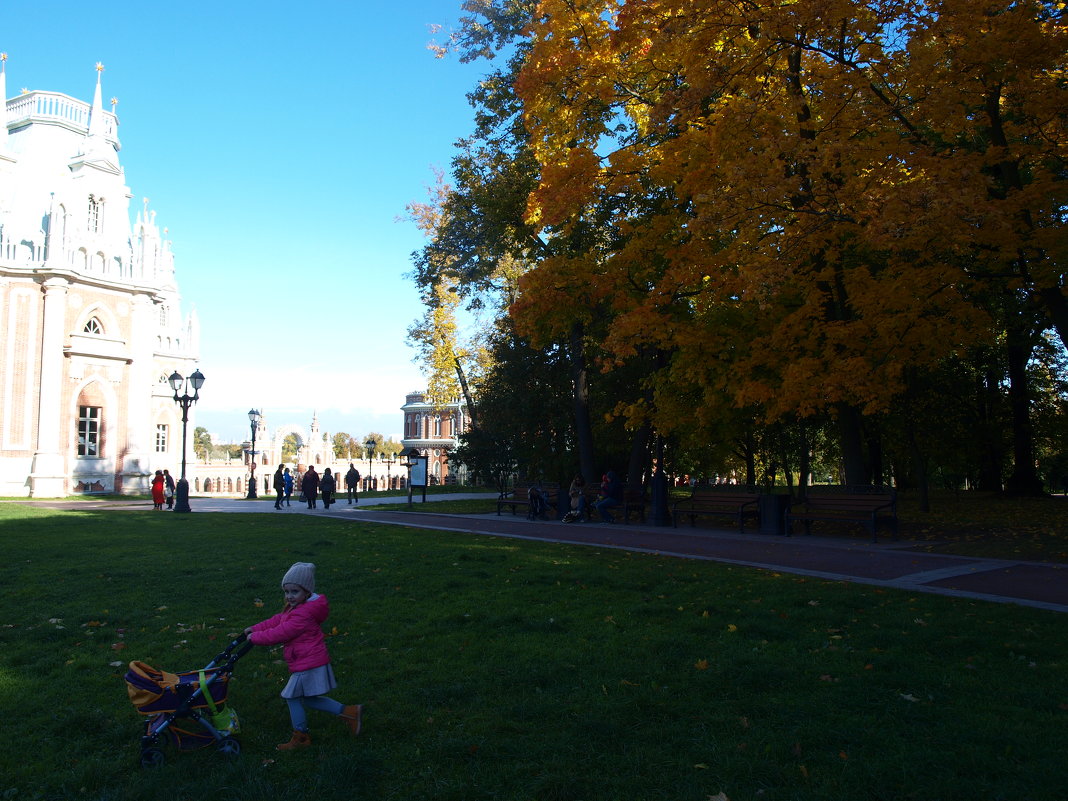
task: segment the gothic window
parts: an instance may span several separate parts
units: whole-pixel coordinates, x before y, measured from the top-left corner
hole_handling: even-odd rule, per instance
[[[157,424],[156,428],[155,449],[156,453],[163,453],[167,452],[168,434],[168,426],[165,424]]]
[[[77,453],[78,457],[98,457],[100,453],[100,437],[101,407],[79,406]]]
[[[88,210],[88,216],[87,227],[89,232],[96,233],[100,232],[101,216],[101,202],[92,195],[89,195]]]
[[[92,316],[86,323],[83,329],[84,333],[100,335],[104,333],[98,318]]]

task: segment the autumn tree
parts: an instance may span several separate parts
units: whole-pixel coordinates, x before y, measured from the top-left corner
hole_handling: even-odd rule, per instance
[[[874,470],[865,461],[865,420],[887,412],[906,389],[908,369],[930,370],[978,345],[1001,342],[1010,349],[1020,487],[1029,485],[1026,363],[1039,331],[1052,326],[1066,340],[1064,264],[1065,27],[1055,4],[946,0],[935,9],[920,1],[802,0],[792,3],[665,0],[543,0],[532,26],[532,46],[516,82],[540,176],[525,219],[563,239],[589,224],[591,210],[614,212],[601,222],[616,232],[611,250],[595,267],[568,254],[553,254],[527,275],[516,313],[522,331],[559,317],[563,297],[581,277],[616,315],[604,348],[619,359],[652,345],[672,360],[651,382],[654,393],[671,393],[671,379],[686,370],[707,401],[757,409],[768,420],[827,414],[837,422],[847,482],[866,483]]]
[[[359,452],[359,448],[353,440],[351,436],[344,432],[338,432],[332,436],[332,449],[335,458],[339,459],[348,458]]]
[[[486,76],[469,96],[476,111],[476,130],[460,143],[452,167],[453,187],[442,205],[442,213],[432,241],[417,257],[417,282],[424,286],[433,285],[442,276],[455,277],[454,292],[481,305],[482,293],[491,292],[512,309],[525,302],[528,292],[541,293],[533,284],[519,292],[519,281],[535,267],[552,258],[564,259],[573,269],[573,279],[564,286],[556,286],[541,306],[556,312],[524,330],[522,336],[534,347],[568,354],[575,446],[583,474],[591,481],[602,473],[595,462],[590,388],[592,367],[601,354],[597,343],[606,336],[615,314],[601,295],[588,291],[592,285],[582,277],[596,271],[614,231],[607,223],[611,213],[597,206],[615,206],[619,201],[610,198],[595,204],[582,224],[558,230],[527,219],[528,198],[538,185],[539,169],[514,86],[532,45],[524,36],[538,9],[538,3],[496,0],[464,4],[469,13],[451,45],[465,61],[507,53],[506,63]],[[624,386],[626,392],[615,399],[628,407],[632,416],[635,458],[628,472],[633,481],[648,458],[649,422],[641,404],[632,402],[651,391],[639,381]],[[638,356],[647,372],[659,357],[653,347]]]
[[[206,462],[210,456],[213,446],[211,436],[205,427],[197,426],[194,431],[193,438],[193,449],[196,456],[202,461]]]
[[[289,433],[284,437],[282,445],[282,462],[292,462],[297,461],[298,455],[303,445],[298,435],[294,433]]]

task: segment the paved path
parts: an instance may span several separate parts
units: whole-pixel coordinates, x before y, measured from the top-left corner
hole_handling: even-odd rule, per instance
[[[558,521],[528,521],[523,515],[449,515],[432,513],[432,501],[488,497],[483,494],[428,495],[428,503],[414,502],[411,512],[376,510],[375,505],[403,502],[404,498],[364,498],[355,506],[340,500],[328,512],[320,507],[314,510],[296,502],[279,512],[268,502],[196,496],[189,500],[194,512],[294,514],[397,525],[463,533],[594,546],[701,559],[823,578],[892,587],[907,590],[1019,604],[1068,613],[1068,564],[987,559],[927,553],[916,549],[915,543],[885,539],[873,544],[860,534],[856,539],[803,536],[788,537],[712,529],[697,529],[597,523],[565,524]],[[74,503],[41,502],[37,505],[87,508],[145,509],[151,502],[81,501]]]

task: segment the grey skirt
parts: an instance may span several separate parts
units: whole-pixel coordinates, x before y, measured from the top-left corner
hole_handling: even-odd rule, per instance
[[[326,665],[302,671],[292,673],[287,683],[279,695],[285,699],[324,695],[335,688],[337,684],[331,665],[327,663]]]

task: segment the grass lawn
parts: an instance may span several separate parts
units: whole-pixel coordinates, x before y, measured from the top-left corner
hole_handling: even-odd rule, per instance
[[[150,511],[52,511],[0,503],[0,535],[4,543],[0,606],[0,799],[279,799],[673,801],[815,799],[1062,800],[1068,783],[1068,615],[1022,607],[894,591],[681,559],[317,518],[251,514],[157,514]],[[157,770],[138,767],[141,719],[127,697],[122,675],[133,658],[173,671],[201,668],[241,629],[279,609],[281,574],[296,560],[317,562],[319,589],[331,599],[333,613],[325,628],[340,684],[334,698],[365,704],[365,732],[354,741],[341,722],[311,711],[313,747],[286,755],[273,749],[290,735],[286,706],[277,696],[287,675],[279,650],[255,649],[237,665],[229,700],[241,715],[243,755],[231,761],[209,750],[175,754]]]

